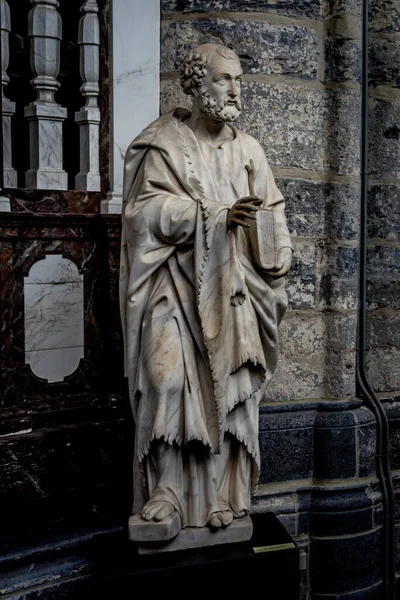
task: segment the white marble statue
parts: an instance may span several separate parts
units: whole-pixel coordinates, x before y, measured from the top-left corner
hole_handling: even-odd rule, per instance
[[[222,45],[203,44],[186,57],[181,72],[181,86],[193,99],[192,112],[178,108],[149,125],[129,146],[125,163],[123,229],[120,292],[125,349],[125,365],[136,429],[134,465],[134,513],[145,526],[165,522],[174,517],[180,528],[209,526],[213,531],[225,527],[249,514],[251,498],[259,477],[258,406],[277,364],[278,327],[287,306],[283,280],[291,265],[292,248],[284,214],[284,202],[260,144],[253,137],[237,130],[233,124],[241,112],[242,69],[237,54]]]

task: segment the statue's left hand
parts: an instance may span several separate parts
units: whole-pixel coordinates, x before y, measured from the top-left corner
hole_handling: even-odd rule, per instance
[[[287,274],[291,266],[293,253],[291,248],[287,247],[283,247],[278,251],[277,256],[276,264],[274,269],[266,273],[274,278],[278,278],[283,276]]]

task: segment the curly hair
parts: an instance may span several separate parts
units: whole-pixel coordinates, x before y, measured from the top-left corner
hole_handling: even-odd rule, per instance
[[[222,45],[216,44],[203,44],[189,52],[185,57],[180,70],[180,83],[183,90],[187,95],[192,95],[200,89],[207,71],[207,65],[213,55],[217,54],[229,60],[236,60],[240,62],[239,58],[234,51]]]

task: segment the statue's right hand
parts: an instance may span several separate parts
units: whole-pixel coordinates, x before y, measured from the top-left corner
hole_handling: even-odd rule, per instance
[[[249,221],[256,219],[256,213],[259,207],[263,204],[263,200],[256,196],[248,196],[238,200],[228,211],[227,219],[228,229],[233,229],[240,225],[247,228],[251,227]]]

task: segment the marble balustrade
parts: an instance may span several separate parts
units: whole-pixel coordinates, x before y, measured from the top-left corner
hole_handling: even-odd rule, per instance
[[[107,196],[101,203],[101,213],[120,213],[122,203],[122,177],[124,153],[131,140],[149,123],[159,117],[159,78],[160,0],[149,0],[144,8],[140,0],[114,0],[99,7],[97,0],[82,0],[80,25],[77,42],[80,47],[81,92],[86,104],[75,113],[75,121],[79,129],[79,157],[79,169],[74,182],[68,180],[63,153],[63,132],[66,126],[73,127],[70,121],[66,123],[68,106],[57,103],[54,95],[57,90],[62,90],[66,83],[64,78],[61,89],[59,75],[63,32],[60,9],[67,0],[32,0],[32,8],[29,15],[29,32],[31,55],[32,84],[37,96],[25,109],[25,117],[29,122],[30,162],[23,186],[31,190],[66,190],[72,187],[76,190],[91,192],[109,189]],[[7,174],[8,187],[16,186],[16,174],[11,165],[10,139],[5,154],[9,163]],[[5,131],[10,132],[14,106],[7,98],[7,107],[3,110]],[[10,202],[0,199],[0,210],[10,210]],[[111,58],[112,78],[109,85],[109,57]],[[108,48],[108,35],[112,33],[112,47]],[[6,0],[1,0],[2,11],[8,6]],[[3,29],[2,40],[4,46],[7,32]],[[3,83],[7,74],[3,63]],[[13,101],[22,102],[20,98],[14,97]],[[142,19],[135,18],[138,13]]]
[[[24,116],[29,123],[29,167],[25,174],[24,188],[35,190],[66,190],[70,187],[82,191],[101,191],[100,162],[100,143],[104,113],[99,107],[100,88],[99,84],[102,67],[100,63],[100,21],[97,0],[82,0],[78,35],[74,43],[78,43],[80,50],[79,63],[75,65],[82,81],[81,90],[84,106],[75,113],[76,126],[70,121],[66,124],[68,108],[64,95],[54,97],[60,87],[60,76],[61,53],[67,50],[61,46],[63,38],[63,24],[59,0],[31,0],[32,7],[27,17],[30,54],[30,65],[33,76],[31,83],[37,97],[24,108]],[[16,111],[16,103],[26,104],[23,99],[17,97],[14,89],[10,89],[12,101],[3,94],[9,82],[7,71],[9,63],[9,35],[11,31],[10,7],[6,0],[1,0],[1,36],[2,52],[1,77],[3,117],[4,188],[17,188],[17,173],[12,164],[12,119]],[[79,147],[73,149],[68,145],[68,151],[79,152],[79,169],[74,182],[68,180],[65,161],[63,156],[65,127],[71,132],[75,126],[79,129]],[[10,210],[10,202],[0,197],[0,211]],[[62,74],[63,87],[72,83],[65,75],[65,68]],[[68,144],[76,143],[74,136],[68,133]],[[103,26],[109,26],[102,13]],[[61,0],[61,8],[65,9],[64,0]]]
[[[100,110],[98,106],[100,63],[100,28],[98,14],[99,10],[96,0],[86,0],[81,9],[83,15],[79,24],[78,44],[80,45],[80,72],[83,83],[80,89],[86,101],[85,106],[79,111],[75,113],[75,120],[79,124],[80,134],[80,171],[75,179],[75,189],[84,189],[90,191],[100,190],[99,154]]]
[[[30,46],[31,68],[34,74],[32,85],[37,94],[36,100],[32,102],[25,109],[25,116],[28,120],[30,125],[30,168],[26,174],[26,187],[41,189],[68,189],[68,175],[63,169],[63,150],[62,146],[63,134],[63,122],[67,117],[67,109],[59,105],[55,100],[54,95],[60,85],[57,79],[60,68],[60,44],[62,37],[62,20],[57,10],[59,3],[55,0],[32,0],[33,7],[29,13],[28,26],[28,33],[30,40]]]
[[[11,153],[12,153],[11,124],[12,117],[15,112],[15,103],[9,100],[4,94],[4,88],[9,84],[9,78],[7,74],[7,70],[9,62],[9,33],[11,29],[11,22],[10,9],[6,0],[0,0],[0,32],[1,54],[1,84],[2,122],[1,124],[2,130],[4,187],[16,187],[17,183],[17,175],[12,166]],[[10,211],[10,204],[7,198],[0,194],[0,212],[6,211]]]

